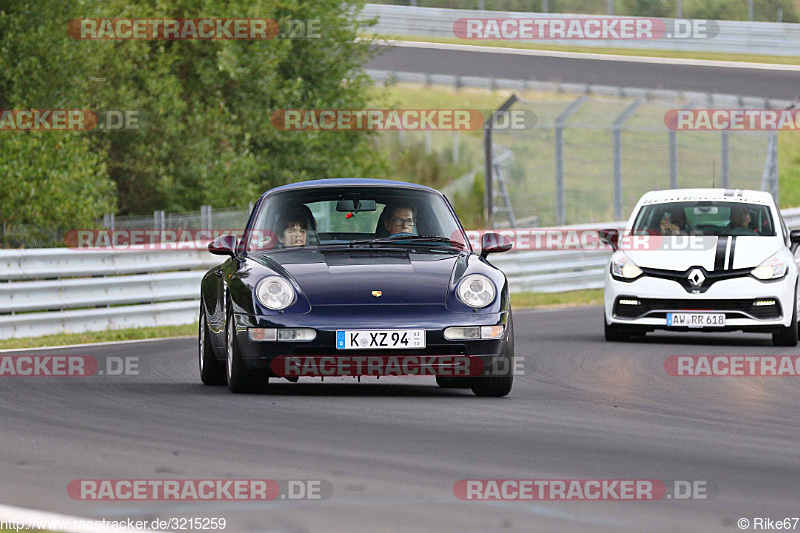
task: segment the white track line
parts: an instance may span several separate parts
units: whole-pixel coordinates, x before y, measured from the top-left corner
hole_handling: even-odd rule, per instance
[[[785,71],[800,72],[800,65],[779,64],[727,61],[645,56],[635,56],[572,52],[513,48],[444,43],[435,43],[412,41],[385,40],[377,42],[384,42],[388,45],[406,48],[434,49],[515,55],[550,57],[623,62],[632,62],[654,64],[668,64],[719,68]]]
[[[125,531],[140,533],[158,533],[154,530],[144,529],[103,527],[102,523],[95,526],[96,521],[101,523],[102,519],[82,518],[25,508],[4,505],[0,505],[0,520],[6,522],[3,526],[7,526],[11,523],[22,525],[32,528],[71,533],[83,533],[87,532],[102,533],[118,533]],[[148,523],[152,520],[140,520]],[[15,525],[11,527],[6,529],[15,529]],[[26,529],[19,529],[20,532]],[[83,527],[78,527],[82,523]]]
[[[169,337],[157,338],[151,338],[134,340],[114,341],[95,343],[89,343],[66,345],[60,345],[40,347],[9,349],[0,350],[0,353],[25,351],[48,350],[67,348],[86,347],[103,346],[121,344],[152,342],[170,340],[176,339],[195,338],[195,335]]]

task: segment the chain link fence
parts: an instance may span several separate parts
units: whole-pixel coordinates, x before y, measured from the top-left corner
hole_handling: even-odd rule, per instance
[[[680,102],[668,104],[637,98],[607,98],[583,95],[569,101],[535,102],[515,98],[510,109],[523,109],[535,112],[539,120],[535,128],[486,130],[492,168],[487,168],[491,181],[487,182],[487,218],[494,227],[525,227],[588,223],[627,219],[640,196],[653,189],[715,187],[766,190],[778,197],[776,133],[763,131],[674,131],[666,127],[664,118],[668,110],[707,106],[707,102]]]
[[[249,204],[247,208],[233,208],[217,209],[207,205],[201,206],[200,211],[177,213],[167,213],[163,211],[155,211],[153,216],[116,216],[110,213],[104,216],[102,227],[115,230],[198,230],[202,229],[211,230],[234,230],[243,231],[254,204]]]

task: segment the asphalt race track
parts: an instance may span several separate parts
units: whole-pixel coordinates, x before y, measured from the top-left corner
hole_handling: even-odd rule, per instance
[[[198,379],[195,338],[33,351],[29,353],[139,357],[139,375],[122,377],[0,377],[0,502],[89,518],[226,517],[229,531],[510,532],[685,532],[738,531],[737,519],[758,517],[781,518],[800,515],[800,377],[745,378],[670,377],[663,364],[668,355],[756,355],[797,354],[797,349],[772,347],[768,335],[651,334],[640,343],[606,343],[602,336],[602,309],[596,307],[568,310],[515,312],[517,358],[524,358],[524,369],[508,398],[480,400],[467,390],[438,389],[432,378],[340,379],[291,383],[276,380],[270,394],[233,395],[224,387],[204,387]],[[220,478],[326,480],[334,487],[332,497],[323,500],[246,502],[75,501],[67,495],[67,484],[74,479],[215,479]],[[492,502],[459,501],[452,492],[456,480],[471,479],[642,479],[707,481],[719,491],[708,500]]]
[[[666,89],[730,94],[792,100],[800,98],[800,70],[772,70],[675,64],[646,63],[639,61],[599,60],[586,57],[572,58],[543,55],[527,55],[428,48],[381,46],[381,52],[367,64],[366,68],[373,69],[528,80],[594,84],[627,87]]]

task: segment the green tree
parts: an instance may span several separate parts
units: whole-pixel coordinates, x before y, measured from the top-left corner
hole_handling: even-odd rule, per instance
[[[98,216],[114,210],[114,184],[108,178],[102,156],[92,151],[87,137],[70,132],[0,132],[0,190],[4,191],[0,196],[0,222],[13,225],[24,224],[60,230],[93,226]]]
[[[245,205],[266,189],[292,181],[330,177],[383,177],[389,172],[385,156],[372,148],[370,132],[290,132],[274,129],[269,118],[280,109],[367,108],[370,82],[360,69],[370,55],[370,42],[356,39],[366,24],[355,19],[363,0],[258,0],[246,3],[223,0],[148,0],[132,6],[124,0],[93,1],[83,0],[8,0],[0,13],[0,102],[3,108],[81,108],[138,112],[140,119],[139,130],[72,133],[98,161],[80,161],[103,179],[111,178],[116,185],[119,214],[145,214],[157,209],[178,210],[196,209],[205,202],[219,207]],[[320,38],[245,41],[235,40],[76,40],[67,35],[67,23],[74,18],[272,18],[285,24],[287,20],[319,20]],[[114,200],[111,190],[99,184],[97,188]]]
[[[105,161],[107,155],[102,145],[96,145],[85,132],[34,132],[0,131],[0,216],[0,222],[13,226],[22,225],[37,226],[43,235],[49,231],[93,226],[102,213],[115,211],[115,186],[109,177]],[[18,2],[10,8],[0,8],[0,109],[41,109],[86,108],[85,102],[75,97],[81,92],[82,79],[74,75],[80,68],[81,61],[64,39],[49,40],[53,31],[64,29],[54,23],[54,13],[33,2]]]
[[[389,169],[384,157],[371,149],[369,132],[291,132],[276,130],[269,120],[275,111],[285,109],[334,108],[367,108],[370,80],[359,70],[370,54],[369,43],[355,39],[364,24],[354,19],[361,2],[330,0],[255,1],[246,5],[222,0],[185,0],[169,4],[154,2],[132,8],[120,0],[103,3],[91,16],[155,18],[203,17],[272,18],[284,24],[289,20],[319,20],[320,38],[266,40],[77,42],[77,46],[96,56],[95,69],[99,76],[93,104],[100,108],[140,110],[145,118],[140,131],[108,136],[110,173],[120,188],[120,212],[147,213],[156,208],[176,210],[195,209],[204,202],[220,207],[245,204],[270,187],[308,178],[382,176]]]

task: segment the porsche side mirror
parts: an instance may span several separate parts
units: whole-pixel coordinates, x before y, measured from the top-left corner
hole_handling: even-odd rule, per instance
[[[619,247],[619,230],[615,229],[602,229],[598,231],[599,235],[599,240],[603,243],[609,245],[615,252]]]
[[[218,237],[209,244],[208,247],[209,252],[216,255],[227,255],[232,257],[236,255],[237,239],[235,235],[227,234]]]
[[[481,241],[481,252],[480,257],[485,258],[489,253],[506,252],[512,249],[513,244],[509,238],[497,233],[490,232],[483,234]]]
[[[790,235],[791,251],[794,253],[800,245],[800,229],[796,229],[794,230],[790,230]]]

